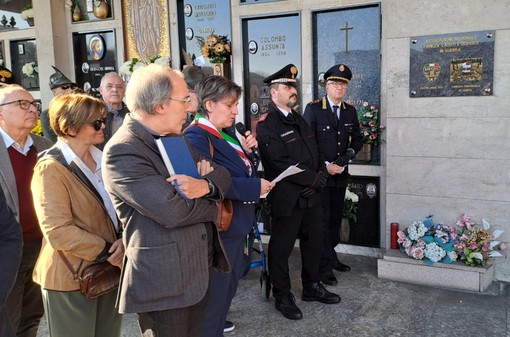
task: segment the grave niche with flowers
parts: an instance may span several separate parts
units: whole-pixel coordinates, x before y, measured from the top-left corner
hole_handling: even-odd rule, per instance
[[[454,226],[441,223],[433,223],[431,215],[422,221],[415,221],[403,230],[397,233],[398,237],[399,251],[394,250],[386,253],[383,259],[378,261],[378,277],[387,279],[412,283],[456,289],[482,292],[486,290],[493,281],[494,268],[490,260],[503,255],[499,252],[507,247],[497,239],[504,231],[496,229],[492,232],[490,223],[484,218],[480,224],[471,220],[466,214],[462,214]]]

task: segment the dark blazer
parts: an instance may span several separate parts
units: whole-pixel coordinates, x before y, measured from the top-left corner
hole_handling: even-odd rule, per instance
[[[0,186],[4,193],[8,204],[15,216],[17,221],[19,221],[19,201],[15,177],[8,152],[2,137],[0,135]],[[53,145],[51,141],[45,138],[30,133],[30,136],[38,153],[50,148]]]
[[[184,131],[186,136],[198,152],[207,158],[226,168],[232,176],[232,186],[226,194],[224,198],[232,200],[233,204],[234,210],[231,226],[228,231],[221,233],[222,237],[244,236],[251,231],[255,222],[255,206],[258,204],[260,196],[260,179],[255,179],[255,167],[251,163],[251,175],[246,165],[234,149],[230,146],[226,140],[219,138],[196,125],[192,125]],[[232,128],[223,130],[228,134],[236,140],[235,131]],[[214,149],[212,159],[210,152],[208,139],[210,139]],[[253,160],[252,155],[248,156]]]
[[[320,158],[314,133],[302,117],[296,112],[292,112],[293,118],[286,118],[283,114],[272,102],[267,114],[260,118],[256,128],[256,135],[259,146],[260,153],[266,179],[271,181],[291,165],[300,164],[297,166],[305,171],[288,177],[277,183],[268,196],[271,207],[272,216],[288,216],[295,207],[312,207],[320,204],[320,198],[318,193],[306,200],[300,197],[300,193],[303,188],[310,187],[318,180],[317,173],[325,170],[324,161]]]
[[[303,117],[315,133],[320,153],[325,161],[332,162],[341,155],[345,154],[347,148],[351,148],[357,153],[361,148],[363,144],[363,140],[361,135],[357,113],[355,107],[344,102],[340,103],[340,121],[334,115],[326,97],[316,102],[309,103],[305,109]],[[329,176],[327,187],[338,187],[347,185],[348,169],[348,165],[340,175]]]
[[[119,290],[119,312],[124,313],[138,313],[187,307],[200,301],[207,291],[209,282],[208,231],[213,233],[214,247],[214,258],[213,265],[220,271],[231,271],[213,223],[217,215],[217,207],[214,201],[204,198],[189,200],[189,206],[172,185],[166,181],[169,174],[161,158],[153,137],[145,127],[128,115],[124,123],[107,144],[103,156],[103,176],[106,189],[112,199],[119,219],[124,225],[123,240],[125,248],[125,257]],[[206,176],[216,185],[223,196],[231,186],[230,175],[226,169],[212,163],[214,170]],[[197,163],[202,157],[191,148],[194,159]]]
[[[6,201],[5,195],[0,187],[0,254],[1,258],[0,269],[0,337],[14,337],[15,333],[12,330],[10,319],[5,310],[5,301],[15,281],[22,253],[22,234],[21,227],[16,220]]]

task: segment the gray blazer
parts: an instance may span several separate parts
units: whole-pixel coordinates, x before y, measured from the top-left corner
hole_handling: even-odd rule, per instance
[[[217,216],[217,207],[215,202],[202,198],[191,200],[187,206],[185,201],[166,180],[169,176],[160,156],[152,135],[139,123],[128,114],[123,124],[106,145],[103,157],[103,176],[106,189],[112,199],[120,220],[124,224],[123,240],[125,248],[124,265],[119,289],[118,304],[120,313],[137,313],[187,307],[197,303],[203,298],[207,290],[209,281],[209,271],[208,230],[213,233],[215,248],[213,265],[220,271],[230,271],[230,267],[226,258],[215,228],[211,223]],[[230,187],[231,179],[227,170],[213,163],[214,171],[207,175],[218,187],[223,196]],[[195,161],[199,160],[199,155],[192,150]]]
[[[7,204],[14,214],[18,222],[19,220],[19,201],[14,172],[7,149],[2,137],[0,135],[0,185],[6,197]],[[49,148],[53,145],[51,141],[42,137],[38,136],[34,134],[30,134],[30,136],[38,153]]]

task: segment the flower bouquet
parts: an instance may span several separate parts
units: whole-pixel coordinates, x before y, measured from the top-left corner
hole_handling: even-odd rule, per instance
[[[357,218],[358,204],[359,199],[358,195],[352,192],[347,188],[344,200],[343,217],[353,221],[353,222],[357,222]]]
[[[469,266],[486,266],[487,262],[490,257],[499,257],[503,255],[493,249],[497,248],[501,249],[505,249],[507,246],[499,241],[494,241],[504,232],[501,230],[496,230],[492,233],[489,232],[490,224],[486,219],[482,219],[482,225],[474,223],[466,214],[462,214],[457,222],[457,226],[459,226],[459,240],[455,242],[455,247],[460,257],[460,260]]]
[[[25,6],[20,14],[22,19],[26,21],[27,21],[34,18],[34,13],[33,8],[31,3],[30,3]]]
[[[38,67],[36,63],[37,62],[28,62],[22,66],[22,73],[27,77],[35,77],[38,73]]]
[[[127,77],[131,76],[134,71],[139,68],[147,65],[151,63],[161,64],[165,66],[170,66],[171,59],[167,56],[156,55],[145,61],[143,61],[137,58],[133,58],[130,60],[123,63],[119,69],[119,75],[122,77]]]
[[[398,238],[397,241],[399,245],[400,251],[413,258],[419,260],[424,260],[428,265],[436,262],[451,263],[457,259],[457,254],[454,248],[454,242],[457,237],[457,233],[454,227],[438,223],[437,224],[432,221],[432,216],[428,216],[424,221],[415,221],[406,229],[397,233]]]
[[[210,59],[210,63],[227,63],[228,60],[231,54],[231,49],[230,42],[227,37],[228,36],[218,35],[213,33],[206,38],[197,36],[197,40],[201,50],[203,56]]]
[[[358,110],[358,117],[360,125],[361,132],[363,137],[363,142],[366,144],[378,144],[383,141],[382,136],[382,132],[385,128],[385,126],[381,125],[378,120],[379,111],[374,104],[370,106],[368,102],[364,102],[362,106]]]

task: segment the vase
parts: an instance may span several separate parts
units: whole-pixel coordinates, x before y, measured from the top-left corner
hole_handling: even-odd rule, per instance
[[[363,145],[362,149],[358,152],[355,158],[357,161],[361,161],[370,162],[372,159],[372,144],[363,144]]]
[[[226,63],[214,63],[212,64],[213,68],[213,75],[217,75],[222,76],[228,79],[230,75],[230,64]]]
[[[342,218],[340,232],[340,241],[343,242],[348,242],[350,238],[350,222],[348,218]]]
[[[27,20],[26,20],[30,27],[33,27],[34,25],[34,18],[27,18]]]
[[[72,19],[74,22],[82,20],[81,19],[81,11],[77,5],[73,11],[72,15]]]
[[[103,0],[99,1],[99,3],[96,1],[94,1],[94,8],[93,12],[96,17],[100,19],[104,19],[108,17],[109,7],[107,3]]]

